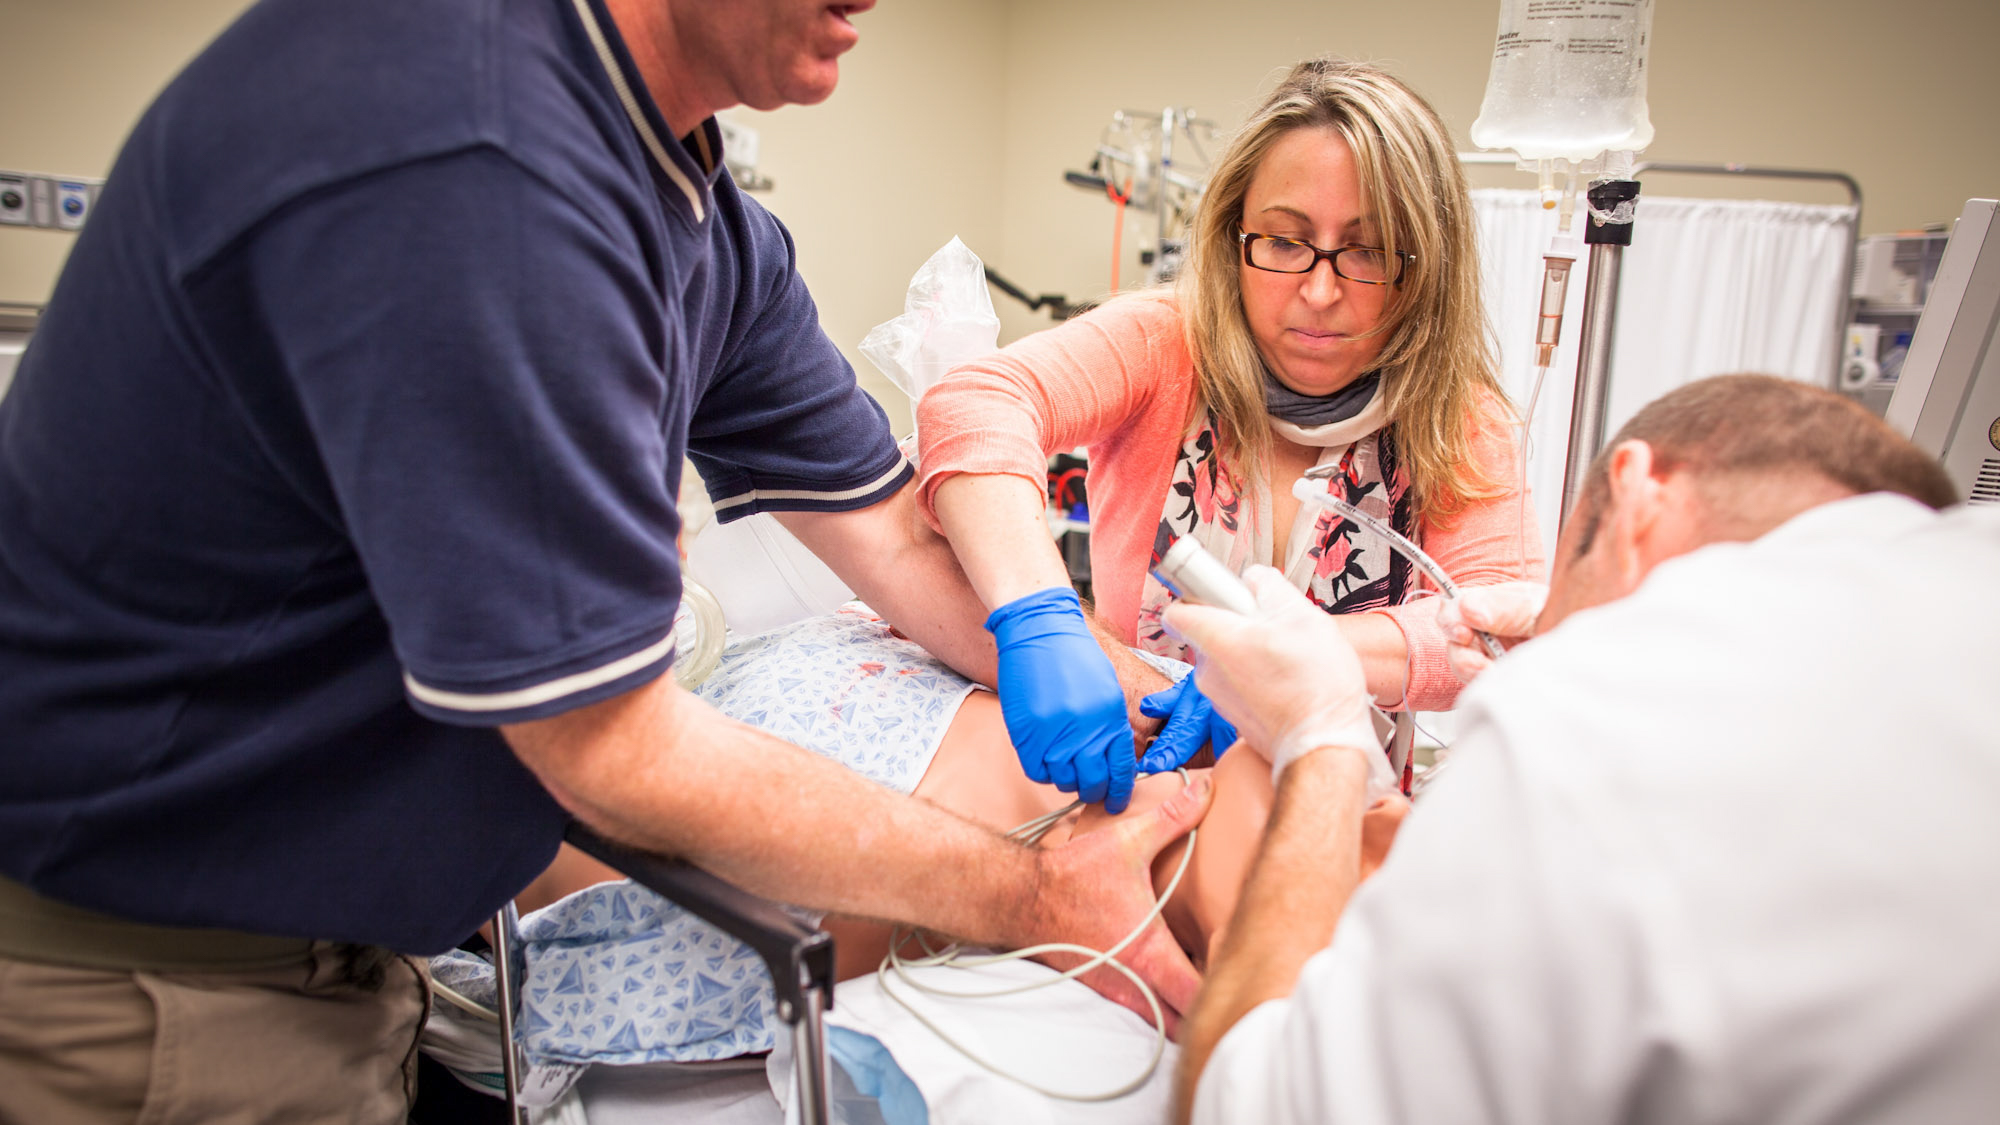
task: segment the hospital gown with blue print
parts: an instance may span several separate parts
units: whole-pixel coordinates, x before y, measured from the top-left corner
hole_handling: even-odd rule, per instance
[[[520,996],[521,1039],[532,1057],[545,1061],[627,1064],[658,1061],[701,1062],[767,1050],[773,1045],[774,996],[765,964],[748,946],[627,879],[583,889],[521,920],[526,969]],[[695,693],[723,713],[833,760],[889,789],[910,794],[922,778],[963,698],[975,687],[856,602],[836,613],[734,642]],[[432,960],[437,981],[491,1007],[495,994],[492,966],[473,954],[455,951]],[[819,915],[795,910],[802,919],[816,923]]]

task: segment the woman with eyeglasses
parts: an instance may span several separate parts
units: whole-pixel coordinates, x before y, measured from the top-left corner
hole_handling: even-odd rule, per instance
[[[1420,543],[1463,586],[1542,576],[1544,560],[1521,474],[1511,408],[1499,384],[1480,294],[1472,210],[1449,131],[1423,98],[1375,66],[1318,58],[1297,65],[1243,127],[1216,163],[1190,235],[1185,270],[1174,285],[1129,295],[952,372],[918,406],[922,508],[948,538],[987,607],[1000,652],[999,692],[1012,740],[1029,774],[1121,809],[1132,775],[1127,699],[1144,693],[1148,671],[1104,656],[1091,630],[1175,658],[1187,655],[1159,622],[1169,595],[1147,571],[1173,537],[1192,536],[1235,571],[1255,562],[1274,566],[1343,625],[1380,706],[1416,710],[1448,709],[1459,689],[1422,582],[1405,560],[1339,516],[1294,498],[1291,483],[1316,465],[1338,466],[1325,485]],[[1088,446],[1094,622],[1083,614],[1043,520],[1046,457]],[[1142,703],[1144,717],[1169,719],[1140,768],[1166,768],[1234,737],[1189,680]]]

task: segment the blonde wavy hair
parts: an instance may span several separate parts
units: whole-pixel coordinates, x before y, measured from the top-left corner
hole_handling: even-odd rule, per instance
[[[1243,472],[1258,475],[1271,453],[1262,360],[1242,311],[1239,230],[1247,189],[1265,156],[1279,138],[1297,128],[1328,128],[1339,134],[1353,154],[1364,195],[1374,209],[1385,249],[1414,255],[1401,283],[1394,287],[1377,331],[1388,338],[1370,371],[1380,371],[1387,412],[1415,497],[1415,512],[1426,523],[1447,521],[1470,501],[1498,494],[1500,484],[1482,473],[1471,460],[1472,420],[1487,393],[1506,410],[1508,401],[1495,374],[1497,365],[1481,297],[1473,218],[1466,183],[1448,131],[1432,107],[1411,89],[1376,66],[1322,57],[1297,64],[1230,142],[1214,166],[1193,223],[1186,267],[1177,283],[1186,340],[1197,370],[1200,402],[1214,412],[1224,449]]]

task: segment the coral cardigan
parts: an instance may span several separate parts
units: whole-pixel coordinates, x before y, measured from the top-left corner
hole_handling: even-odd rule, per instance
[[[992,355],[955,369],[925,394],[918,406],[920,507],[934,528],[939,527],[933,504],[936,486],[955,473],[1015,475],[1045,486],[1049,455],[1087,445],[1092,567],[1097,616],[1129,644],[1133,641],[1140,597],[1172,470],[1196,403],[1196,378],[1176,302],[1164,292],[1125,296],[1060,326],[1027,337]],[[1473,459],[1491,478],[1507,484],[1500,496],[1471,503],[1446,526],[1421,521],[1413,536],[1461,586],[1520,579],[1545,580],[1539,531],[1520,471],[1514,434],[1497,403],[1489,403],[1474,422]],[[1460,686],[1449,667],[1433,601],[1423,598],[1381,611],[1399,624],[1410,649],[1405,707],[1422,711],[1450,708]]]

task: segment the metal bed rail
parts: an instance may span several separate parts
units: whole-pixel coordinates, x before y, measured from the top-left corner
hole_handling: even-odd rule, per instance
[[[777,1016],[793,1030],[795,1088],[799,1097],[800,1120],[810,1125],[825,1125],[830,1119],[829,1076],[823,1014],[831,1009],[835,974],[833,937],[802,923],[776,906],[684,861],[641,851],[608,840],[574,821],[565,833],[567,842],[744,942],[764,959],[775,987]],[[510,902],[495,915],[493,943],[498,982],[504,1080],[510,1117],[517,1125],[528,1125],[527,1108],[519,1103],[519,1077],[526,1068],[512,1032],[520,985],[519,944],[515,906]]]

